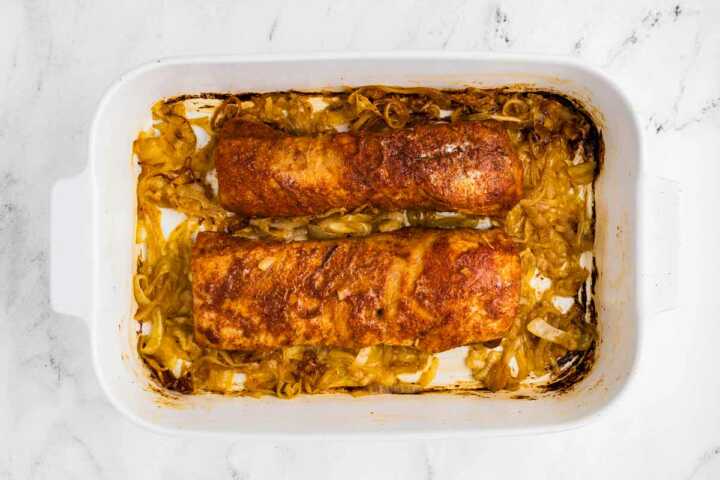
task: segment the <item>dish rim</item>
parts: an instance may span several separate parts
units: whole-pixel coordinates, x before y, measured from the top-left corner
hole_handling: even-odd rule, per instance
[[[494,435],[519,435],[573,429],[609,412],[621,400],[636,377],[638,359],[641,354],[641,339],[643,332],[643,287],[640,277],[644,261],[639,247],[643,234],[639,219],[643,216],[644,205],[639,195],[644,154],[641,129],[636,115],[628,98],[619,86],[603,72],[572,58],[531,54],[428,51],[382,51],[375,52],[268,53],[243,55],[202,55],[169,57],[145,63],[126,72],[110,85],[99,101],[90,127],[88,165],[80,175],[86,175],[91,198],[91,233],[90,285],[92,290],[84,317],[89,326],[92,348],[93,366],[102,388],[112,404],[120,411],[136,423],[153,430],[168,433],[177,433],[183,431],[153,423],[137,415],[114,395],[101,365],[101,353],[98,349],[98,315],[95,295],[99,249],[95,229],[98,206],[99,187],[95,181],[96,147],[98,125],[116,93],[128,82],[154,70],[174,65],[261,63],[308,61],[404,59],[482,60],[510,62],[520,65],[527,64],[530,70],[533,65],[541,63],[567,67],[578,70],[595,77],[606,85],[617,97],[630,115],[632,134],[637,139],[638,167],[638,177],[634,183],[636,207],[636,230],[632,245],[638,264],[632,281],[636,290],[633,311],[637,330],[632,361],[626,378],[611,398],[596,410],[576,419],[558,423],[549,422],[545,424],[525,427],[472,427],[466,430],[445,430],[429,427],[421,432],[415,431],[393,431],[392,426],[384,431],[351,433],[339,432],[322,433],[316,432],[288,432],[281,434],[273,432],[219,432],[194,428],[190,433],[218,436],[271,436],[275,438],[289,438],[323,436],[362,438],[398,437],[432,437]]]

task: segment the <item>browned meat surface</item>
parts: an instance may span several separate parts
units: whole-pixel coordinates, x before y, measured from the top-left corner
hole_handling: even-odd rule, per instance
[[[215,157],[219,186],[219,199],[223,207],[243,215],[257,217],[315,215],[337,208],[351,210],[366,205],[388,210],[411,208],[443,211],[450,210],[483,215],[499,215],[513,206],[522,196],[522,166],[505,130],[499,125],[487,122],[470,122],[451,124],[428,124],[400,130],[378,133],[339,133],[317,136],[288,136],[262,124],[230,119],[224,126],[219,136]]]
[[[221,349],[264,350],[293,345],[312,345],[355,349],[380,344],[416,347],[431,352],[443,351],[461,345],[500,338],[508,331],[516,315],[520,290],[520,259],[515,247],[501,231],[404,229],[400,231],[357,238],[289,243],[254,241],[216,233],[200,233],[192,251],[192,282],[196,339],[200,344]]]

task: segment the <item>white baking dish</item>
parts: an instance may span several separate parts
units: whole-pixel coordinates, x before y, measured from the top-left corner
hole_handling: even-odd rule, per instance
[[[103,387],[114,406],[137,422],[160,430],[248,435],[269,434],[439,434],[533,432],[573,427],[615,402],[631,376],[638,348],[640,282],[639,175],[642,160],[639,128],[625,96],[603,74],[567,59],[520,56],[423,52],[419,53],[339,54],[174,59],[149,64],[130,72],[113,85],[100,103],[90,134],[89,164],[83,174],[57,182],[52,197],[52,304],[56,311],[85,318],[89,324],[94,366]],[[601,127],[606,149],[605,162],[596,186],[597,229],[595,250],[598,272],[596,301],[601,338],[596,364],[588,376],[567,394],[545,396],[534,401],[441,394],[410,396],[390,395],[355,397],[344,395],[303,396],[290,401],[273,398],[232,398],[215,395],[173,396],[158,391],[151,383],[135,350],[132,291],[136,172],[132,163],[131,146],[138,131],[150,125],[150,106],[160,98],[200,92],[249,92],[377,84],[458,88],[469,85],[488,87],[520,83],[565,93],[583,101]]]

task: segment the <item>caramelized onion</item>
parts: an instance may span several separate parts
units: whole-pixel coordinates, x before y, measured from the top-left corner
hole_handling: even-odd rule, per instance
[[[591,125],[583,115],[551,96],[537,93],[471,90],[452,92],[425,88],[373,86],[342,92],[313,94],[286,92],[227,97],[207,116],[188,120],[183,102],[159,102],[152,107],[154,129],[139,134],[132,147],[139,164],[136,241],[144,252],[138,259],[132,288],[138,306],[135,317],[147,333],[138,337],[137,351],[162,385],[186,393],[207,391],[248,395],[274,395],[287,398],[300,394],[334,391],[418,393],[429,387],[441,366],[437,358],[410,347],[373,346],[358,352],[338,349],[295,346],[271,352],[228,352],[199,347],[193,339],[189,261],[192,242],[199,229],[231,232],[245,238],[296,241],[358,235],[395,230],[409,225],[436,228],[502,228],[522,247],[521,262],[523,271],[520,310],[510,333],[491,345],[471,345],[465,362],[475,379],[491,391],[516,389],[528,379],[558,372],[561,357],[568,352],[589,349],[595,337],[594,326],[587,323],[578,304],[561,313],[553,305],[554,296],[575,296],[591,274],[579,261],[583,253],[593,249],[592,185],[597,169],[592,146],[586,143]],[[441,109],[450,114],[450,121],[499,121],[506,129],[523,165],[524,199],[503,218],[484,218],[453,212],[398,211],[383,212],[365,208],[351,212],[337,210],[315,217],[242,219],[222,210],[206,178],[212,170],[213,139],[199,149],[192,125],[215,135],[227,119],[237,117],[263,123],[290,134],[320,134],[340,128],[355,130],[398,129],[429,118],[440,119]],[[188,217],[171,232],[162,232],[160,208],[175,209]],[[321,96],[324,108],[315,110],[309,98]],[[265,259],[263,268],[277,268],[278,259]],[[416,375],[417,382],[402,382],[397,375]],[[535,288],[538,277],[549,281],[541,292]]]

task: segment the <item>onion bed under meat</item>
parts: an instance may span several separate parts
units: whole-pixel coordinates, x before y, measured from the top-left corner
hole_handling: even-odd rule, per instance
[[[465,362],[480,387],[491,391],[514,390],[540,377],[557,378],[567,366],[568,354],[592,351],[597,335],[593,317],[587,314],[588,293],[584,293],[591,271],[581,265],[580,256],[593,248],[592,184],[599,168],[593,126],[587,116],[557,96],[535,92],[472,89],[453,91],[418,88],[371,86],[347,91],[308,94],[289,92],[227,96],[223,99],[204,98],[204,115],[187,115],[186,99],[157,102],[152,109],[154,127],[139,134],[132,148],[139,164],[136,244],[140,247],[133,284],[139,327],[138,353],[162,386],[183,393],[212,392],[290,397],[303,393],[338,392],[379,392],[416,393],[429,389],[438,366],[437,357],[411,348],[380,346],[354,351],[326,348],[290,347],[267,353],[219,351],[198,346],[193,339],[191,281],[189,271],[190,250],[195,234],[200,230],[229,232],[247,238],[292,241],[358,236],[415,226],[438,228],[502,228],[523,247],[521,258],[523,272],[520,311],[510,332],[496,345],[471,345]],[[485,218],[450,212],[403,211],[383,212],[367,208],[351,211],[336,210],[315,217],[243,219],[220,208],[211,181],[213,136],[228,117],[262,122],[292,135],[329,133],[337,129],[379,131],[438,121],[485,120],[504,124],[524,166],[524,199],[501,218]],[[174,209],[187,217],[166,238],[161,227],[161,209]],[[205,130],[211,141],[200,148],[193,128]],[[556,296],[575,299],[565,311],[557,307]],[[405,383],[398,376],[420,372],[415,381]],[[319,98],[324,108],[315,107]]]

